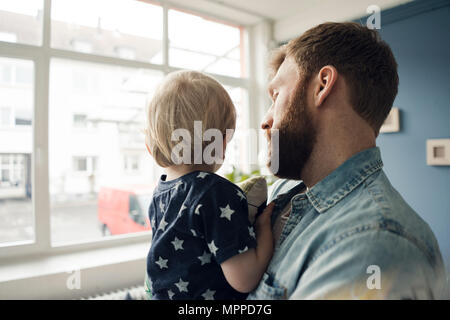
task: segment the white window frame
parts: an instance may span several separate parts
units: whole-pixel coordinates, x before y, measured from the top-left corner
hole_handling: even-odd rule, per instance
[[[0,244],[0,258],[12,258],[30,255],[42,256],[113,247],[144,242],[151,243],[151,232],[144,233],[119,235],[106,239],[100,239],[87,242],[70,243],[58,245],[52,244],[50,222],[51,217],[49,185],[49,145],[48,141],[49,127],[48,117],[49,113],[49,81],[50,59],[58,58],[116,66],[154,70],[167,74],[181,69],[169,66],[168,15],[168,9],[177,9],[177,5],[172,5],[165,1],[158,1],[163,9],[163,38],[162,42],[163,64],[159,65],[145,62],[60,49],[51,48],[51,0],[43,0],[43,26],[42,41],[40,46],[17,43],[0,42],[0,57],[30,60],[34,65],[34,72],[33,97],[34,103],[33,122],[32,173],[32,212],[34,221],[35,241],[29,241]],[[248,92],[248,107],[257,106],[258,99],[251,94],[259,93],[252,78],[238,78],[215,74],[210,74],[224,85],[245,88]],[[245,43],[248,63],[254,47],[251,43],[252,37],[252,32],[245,28]],[[189,10],[190,12],[203,16],[215,16],[196,10]],[[255,66],[247,64],[247,75],[251,75]],[[249,127],[255,127],[254,117],[250,120]],[[244,25],[228,20],[228,22],[245,27]]]

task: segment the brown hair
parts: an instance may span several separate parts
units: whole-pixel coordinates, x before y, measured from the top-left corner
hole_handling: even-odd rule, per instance
[[[310,29],[299,37],[292,40],[287,44],[277,49],[272,56],[270,66],[273,76],[287,56],[293,57],[298,65],[303,77],[307,83],[313,74],[317,72],[326,65],[333,65],[345,79],[350,90],[349,99],[355,111],[372,126],[377,135],[391,108],[398,91],[398,83],[397,64],[392,52],[387,43],[381,40],[378,32],[356,23],[335,23],[327,22]]]

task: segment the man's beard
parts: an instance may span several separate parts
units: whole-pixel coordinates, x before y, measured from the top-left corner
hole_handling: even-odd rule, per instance
[[[276,132],[269,132],[269,161],[267,165],[274,175],[281,178],[300,180],[304,166],[310,158],[316,139],[316,129],[313,123],[311,112],[307,109],[307,100],[306,91],[307,85],[306,81],[303,81],[296,89],[282,117],[279,128],[273,128],[278,130],[278,153],[276,146],[276,139],[272,140],[272,136]]]

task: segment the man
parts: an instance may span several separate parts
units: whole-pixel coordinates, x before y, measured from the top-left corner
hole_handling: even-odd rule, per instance
[[[262,124],[268,138],[271,162],[278,161],[277,177],[283,178],[274,185],[268,202],[275,200],[276,205],[272,215],[275,246],[274,256],[258,288],[250,294],[249,299],[393,299],[438,298],[445,281],[445,272],[438,244],[430,228],[408,205],[392,186],[382,169],[383,164],[375,141],[381,126],[390,111],[398,89],[397,65],[391,50],[375,31],[354,23],[325,23],[312,28],[277,51],[272,62],[274,74],[268,90],[273,102]],[[279,135],[279,153],[271,138],[276,129]]]

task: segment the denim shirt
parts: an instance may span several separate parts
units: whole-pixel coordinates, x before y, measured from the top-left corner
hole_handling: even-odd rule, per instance
[[[301,181],[279,180],[274,185],[269,200],[276,203],[272,216],[272,223],[287,204],[291,204],[291,213],[275,246],[274,255],[258,287],[249,295],[248,299],[426,299],[439,298],[443,291],[446,281],[445,270],[437,242],[431,229],[405,201],[392,186],[382,169],[383,164],[381,158],[379,148],[375,147],[358,153],[349,159],[325,178],[304,193],[298,193],[306,187]]]

